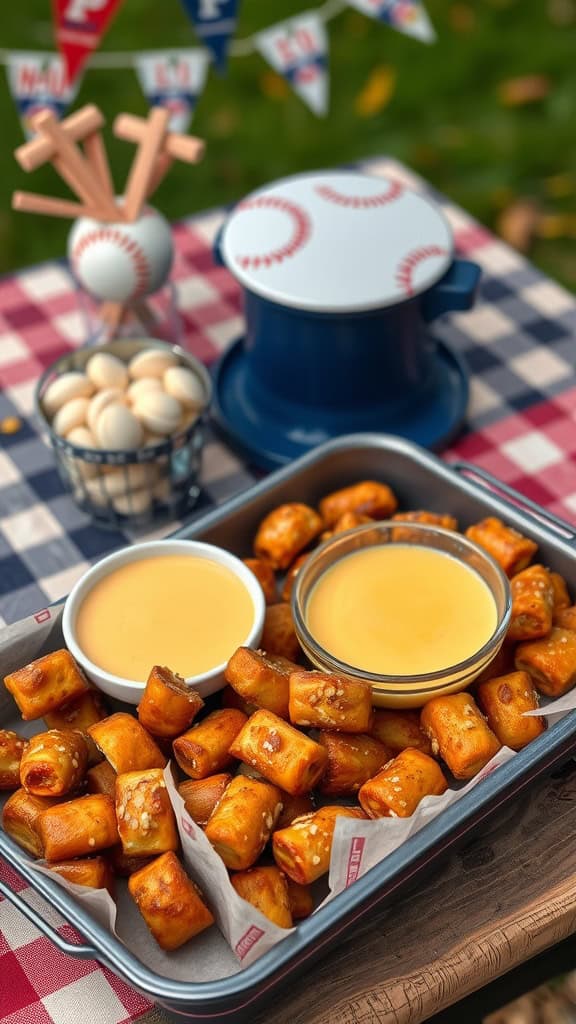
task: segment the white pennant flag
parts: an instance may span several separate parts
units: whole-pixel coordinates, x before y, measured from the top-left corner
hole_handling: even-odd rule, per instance
[[[187,131],[190,125],[197,100],[204,87],[210,57],[205,49],[196,48],[192,49],[145,52],[135,57],[135,68],[142,90],[151,106],[162,106],[170,111],[169,131],[183,133]]]
[[[68,83],[64,64],[60,55],[34,52],[13,52],[7,56],[7,76],[10,91],[20,116],[23,128],[28,138],[32,133],[30,126],[30,119],[41,110],[50,109],[59,119],[63,116],[76,95],[79,84],[78,78],[71,87]]]
[[[273,26],[258,34],[255,39],[257,49],[273,68],[285,77],[298,95],[317,116],[325,116],[328,108],[328,39],[324,24],[320,17],[314,12],[310,12]]]
[[[348,4],[368,16],[386,23],[398,31],[424,42],[430,43],[436,40],[435,32],[424,5],[418,0],[347,0]]]

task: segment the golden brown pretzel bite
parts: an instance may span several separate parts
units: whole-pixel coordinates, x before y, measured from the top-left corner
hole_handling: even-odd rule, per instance
[[[373,777],[390,759],[392,754],[382,743],[370,736],[320,731],[318,735],[318,742],[326,749],[328,756],[327,764],[319,785],[320,793],[331,796],[353,794],[357,792],[363,784]]]
[[[276,508],[267,515],[259,526],[254,543],[254,552],[256,557],[268,562],[275,569],[287,569],[295,558],[321,532],[322,522],[319,515],[312,507],[302,503],[287,503]]]
[[[62,705],[82,695],[88,688],[88,683],[81,670],[67,650],[63,649],[45,655],[3,678],[5,685],[14,698],[24,720],[31,720],[42,717]]]
[[[222,707],[236,709],[242,711],[247,718],[259,708],[256,704],[244,700],[229,684],[225,686],[221,692]]]
[[[519,671],[502,676],[484,680],[476,688],[476,696],[479,704],[486,716],[489,726],[503,745],[515,750],[520,750],[539,735],[546,729],[546,720],[541,717],[524,717],[524,712],[537,710],[539,706],[538,695],[527,672]]]
[[[90,768],[86,774],[87,789],[89,793],[99,793],[107,795],[114,799],[117,774],[108,761],[104,759],[98,764]]]
[[[37,822],[46,860],[52,862],[90,855],[118,843],[119,839],[114,804],[111,798],[102,794],[92,794],[55,805],[41,812]]]
[[[284,580],[281,591],[281,596],[282,602],[290,603],[293,588],[297,577],[302,567],[309,556],[309,552],[305,552],[297,557],[287,571]]]
[[[554,599],[554,605],[553,612],[554,616],[571,605],[571,600],[565,579],[558,572],[550,572],[549,574],[553,589]]]
[[[151,856],[178,849],[179,841],[174,814],[161,768],[129,772],[118,776],[116,780],[115,808],[119,835],[124,853],[134,856]]]
[[[232,760],[231,746],[235,738],[247,721],[247,716],[235,708],[226,708],[213,712],[187,732],[173,742],[174,755],[182,771],[193,779],[202,779],[226,769]]]
[[[276,582],[274,571],[270,563],[259,558],[247,558],[242,561],[257,578],[263,590],[266,603],[273,604],[277,601]]]
[[[113,871],[109,861],[104,856],[97,856],[92,858],[57,862],[49,864],[49,868],[70,882],[81,886],[98,889],[106,889],[114,899],[115,883]]]
[[[465,531],[467,537],[485,549],[500,565],[510,578],[517,573],[526,568],[537,550],[537,544],[510,527],[506,526],[497,517],[489,517],[472,525]]]
[[[500,742],[489,727],[471,695],[465,692],[432,698],[423,708],[421,714],[421,725],[431,741],[433,753],[440,755],[456,778],[461,779],[468,779],[476,775],[501,747]]]
[[[128,881],[128,889],[155,940],[161,948],[168,951],[176,949],[213,924],[214,918],[198,888],[188,876],[174,853],[167,852],[132,874]]]
[[[343,488],[328,495],[319,502],[319,510],[325,527],[330,528],[346,513],[350,512],[368,516],[373,519],[384,519],[389,517],[396,511],[398,503],[396,497],[390,488],[385,484],[374,481],[367,480]]]
[[[0,791],[15,789],[20,787],[20,764],[23,752],[27,741],[10,730],[0,729]]]
[[[447,790],[447,782],[437,762],[422,751],[414,748],[406,748],[360,788],[358,798],[363,809],[370,818],[393,817],[405,818],[412,815],[423,798],[429,795],[441,795]]]
[[[295,629],[290,605],[285,602],[269,606],[266,610],[264,625],[260,645],[261,649],[268,653],[283,657],[293,662],[297,662],[302,653]]]
[[[230,747],[230,753],[258,771],[269,781],[293,795],[306,793],[315,786],[323,773],[327,760],[327,750],[277,716],[265,710],[260,710],[250,717]]]
[[[418,749],[427,754],[433,755],[430,741],[421,728],[419,712],[409,710],[375,709],[370,734],[390,750],[392,757],[408,747]]]
[[[90,689],[73,700],[47,713],[43,717],[49,729],[72,730],[81,732],[86,740],[88,747],[88,765],[93,765],[102,760],[102,755],[88,732],[89,727],[107,716],[108,712],[105,703],[98,691]]]
[[[255,907],[265,916],[280,928],[290,928],[293,924],[287,880],[283,873],[276,866],[259,866],[235,873],[231,877],[231,884],[240,896]]]
[[[325,806],[312,813],[295,820],[290,826],[273,834],[273,855],[278,866],[294,881],[300,884],[310,884],[329,870],[332,843],[336,821],[339,816],[361,819],[365,819],[366,815],[360,808],[341,806]]]
[[[519,644],[516,650],[515,663],[516,670],[528,672],[537,690],[548,697],[558,697],[569,691],[576,682],[576,631],[554,625],[548,637]]]
[[[85,774],[88,758],[88,746],[81,732],[51,730],[32,736],[24,751],[20,765],[20,775],[21,783],[28,792],[41,797],[60,797],[77,789]]]
[[[173,739],[188,729],[198,713],[204,707],[204,703],[197,690],[187,685],[182,677],[163,666],[154,666],[149,674],[142,699],[137,710],[139,722],[151,735],[166,739]]]
[[[551,630],[554,601],[554,592],[549,572],[542,565],[533,565],[513,576],[510,583],[512,596],[512,613],[507,638],[513,642],[536,639],[547,635]]]
[[[290,909],[293,920],[299,920],[308,917],[312,914],[314,907],[313,899],[311,890],[309,886],[300,884],[295,882],[291,879],[287,878],[288,897]]]
[[[225,677],[234,690],[246,701],[258,707],[262,707],[283,718],[288,719],[289,683],[290,673],[299,668],[295,663],[279,655],[268,655],[262,650],[255,650],[245,647],[240,647],[233,654],[225,670]]]
[[[329,539],[333,536],[354,528],[358,526],[367,524],[375,521],[374,517],[351,511],[343,513],[332,526],[331,528],[323,531],[320,537],[321,542]]]
[[[35,857],[42,857],[44,853],[43,844],[38,828],[39,817],[42,812],[60,802],[58,799],[53,799],[36,797],[30,794],[22,787],[12,794],[5,803],[2,816],[2,822],[5,832],[17,843]]]
[[[368,732],[371,726],[373,717],[372,702],[372,691],[370,685],[360,680],[353,680],[317,671],[296,670],[290,675],[289,686],[289,717],[293,724],[352,733]]]
[[[117,774],[134,770],[144,770],[150,768],[163,768],[166,764],[166,758],[152,738],[139,722],[131,714],[118,712],[111,716],[89,727],[88,731]]]
[[[106,854],[110,860],[114,873],[119,876],[127,878],[136,871],[140,870],[145,865],[152,862],[156,858],[152,857],[147,858],[129,855],[124,853],[120,844],[110,849]]]
[[[260,856],[272,832],[281,810],[281,794],[277,787],[267,782],[239,775],[232,779],[215,808],[205,828],[205,834],[216,851],[230,870],[244,870],[252,866]]]
[[[315,805],[310,792],[296,796],[292,795],[281,789],[281,797],[282,809],[276,825],[277,830],[285,828],[296,818],[310,813],[315,810]]]
[[[186,810],[192,819],[201,827],[205,826],[227,787],[232,779],[232,775],[225,773],[221,773],[198,780],[189,779],[178,786],[178,792],[184,801]]]
[[[558,626],[565,629],[576,631],[576,605],[571,605],[556,612],[554,616],[554,625]]]
[[[450,514],[434,512],[423,510],[417,511],[409,511],[396,513],[392,518],[393,520],[406,522],[419,523],[435,526],[455,531],[458,529],[458,522],[456,518]]]

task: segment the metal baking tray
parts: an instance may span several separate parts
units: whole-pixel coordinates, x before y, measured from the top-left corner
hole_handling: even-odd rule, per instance
[[[55,882],[30,870],[30,858],[0,830],[0,855],[85,937],[85,945],[68,944],[21,896],[2,885],[0,891],[67,954],[99,960],[178,1019],[205,1024],[221,1021],[239,1024],[252,1018],[257,1010],[321,956],[371,908],[393,898],[409,884],[424,884],[429,869],[455,844],[534,779],[568,758],[576,746],[576,714],[570,713],[410,839],[312,917],[299,924],[296,931],[246,969],[240,969],[222,938],[210,957],[208,981],[176,980],[150,968],[107,932]],[[388,482],[399,496],[402,507],[449,511],[458,517],[462,527],[488,514],[497,515],[538,542],[542,561],[565,576],[572,592],[576,594],[576,535],[573,528],[475,468],[462,464],[448,465],[413,444],[391,436],[368,434],[341,438],[320,447],[272,475],[218,509],[178,531],[176,536],[200,539],[221,545],[242,556],[248,555],[257,524],[266,512],[281,502],[296,500],[313,503],[328,492],[366,477]],[[0,701],[0,724],[14,727],[19,718],[11,701]],[[50,639],[50,649],[62,645],[61,632],[55,628]],[[16,650],[14,668],[20,666]]]

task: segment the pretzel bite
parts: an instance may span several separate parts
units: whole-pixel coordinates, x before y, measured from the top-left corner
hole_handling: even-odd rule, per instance
[[[256,704],[246,701],[229,685],[226,685],[221,692],[222,708],[233,708],[242,711],[248,717],[255,712],[259,708]]]
[[[270,563],[258,558],[247,558],[242,560],[255,576],[263,589],[266,604],[273,604],[277,601],[276,584],[276,579],[273,568]]]
[[[521,671],[485,680],[476,687],[476,696],[479,704],[487,718],[488,724],[503,745],[518,751],[546,730],[546,720],[541,717],[523,717],[524,712],[536,710],[539,706],[538,695],[527,672]]]
[[[399,710],[375,709],[371,728],[370,735],[381,742],[394,756],[408,747],[420,750],[428,755],[432,755],[432,750],[430,742],[420,726],[420,716],[417,711]]]
[[[115,800],[115,790],[117,774],[107,760],[102,760],[100,763],[90,768],[86,774],[87,789],[89,793],[99,793],[107,795]]]
[[[365,819],[366,815],[360,808],[341,806],[325,806],[312,813],[297,819],[288,827],[273,834],[273,856],[278,866],[293,881],[303,885],[310,884],[327,872],[329,868],[333,836],[337,817],[342,816],[352,818]]]
[[[92,725],[106,717],[108,711],[100,694],[95,689],[90,689],[78,697],[44,715],[44,720],[49,729],[72,730],[81,732],[84,736],[88,745],[88,764],[93,765],[102,760],[102,755],[87,730]]]
[[[552,625],[554,594],[549,572],[542,565],[532,565],[514,576],[511,580],[512,606],[512,613],[507,636],[513,642],[535,639],[545,636],[549,633]]]
[[[173,852],[166,852],[131,875],[128,881],[128,889],[155,940],[161,948],[167,951],[175,950],[214,923],[214,918],[198,888],[189,877]]]
[[[554,625],[558,626],[565,629],[576,631],[576,604],[562,609],[555,613],[554,618]]]
[[[110,849],[107,854],[115,874],[121,877],[127,878],[136,871],[140,869],[147,864],[152,862],[155,858],[151,857],[146,858],[125,854],[120,844]]]
[[[321,532],[322,522],[317,512],[308,505],[300,503],[287,503],[276,508],[267,515],[259,526],[254,543],[254,552],[256,557],[268,562],[273,569],[286,569],[300,552]]]
[[[31,720],[42,717],[51,711],[81,695],[88,690],[88,683],[81,670],[67,650],[61,649],[38,659],[5,677],[4,684],[16,702],[24,720]]]
[[[298,666],[293,662],[279,655],[269,655],[260,649],[256,651],[246,647],[239,647],[232,656],[225,670],[225,677],[235,691],[245,700],[255,705],[266,709],[283,718],[288,719],[289,683],[290,673],[296,670]]]
[[[269,606],[266,610],[264,625],[261,640],[261,648],[268,653],[283,657],[294,662],[298,660],[302,653],[295,630],[290,605],[285,602]]]
[[[552,585],[554,598],[554,605],[553,612],[554,616],[571,605],[571,600],[565,579],[558,572],[549,572],[550,581]]]
[[[346,513],[350,512],[368,516],[373,519],[385,519],[391,516],[396,511],[398,503],[396,497],[390,488],[385,484],[368,480],[343,488],[328,495],[319,502],[319,511],[325,527],[330,528]]]
[[[362,681],[348,679],[318,671],[295,670],[290,676],[289,687],[289,715],[291,723],[302,726],[314,726],[319,728],[357,734],[370,730],[373,715],[371,687]]]
[[[319,540],[324,541],[329,539],[333,536],[354,528],[374,521],[374,517],[351,511],[343,513],[337,520],[330,529],[323,531]]]
[[[20,787],[20,764],[26,740],[10,730],[0,729],[0,791],[15,789]]]
[[[259,866],[243,871],[237,872],[231,876],[231,884],[240,896],[255,907],[265,916],[280,928],[289,928],[293,925],[287,881],[283,873],[276,866]]]
[[[39,817],[42,812],[58,803],[58,799],[41,798],[29,794],[24,788],[20,788],[9,797],[4,806],[2,817],[2,822],[5,832],[19,845],[35,857],[43,857],[44,853],[43,844],[38,828]]]
[[[297,577],[303,565],[309,556],[308,551],[298,556],[287,571],[285,576],[281,591],[281,598],[283,602],[290,602],[293,588]]]
[[[515,663],[516,670],[528,672],[537,690],[548,697],[558,697],[569,691],[576,682],[576,632],[556,625],[547,637],[519,644],[516,650]]]
[[[504,642],[495,656],[492,660],[476,679],[474,684],[476,686],[485,679],[490,679],[514,671],[514,645]]]
[[[456,779],[469,779],[476,775],[501,747],[501,743],[490,729],[470,693],[463,692],[432,698],[423,708],[421,714],[421,725],[431,741],[433,753],[440,755]]]
[[[143,726],[130,713],[118,712],[111,716],[89,727],[88,731],[117,774],[135,770],[144,770],[150,768],[165,768],[166,758]]]
[[[55,805],[41,812],[38,819],[38,828],[46,860],[51,862],[86,856],[119,843],[114,802],[111,798],[103,794],[92,794]]]
[[[232,760],[231,745],[247,721],[247,716],[237,709],[225,708],[211,713],[198,724],[173,742],[174,755],[182,771],[193,779],[202,779],[226,769]]]
[[[327,751],[328,761],[319,785],[320,792],[330,796],[354,794],[390,760],[391,752],[379,741],[367,735],[344,735],[334,732],[321,731],[318,736],[318,741]]]
[[[149,674],[143,696],[137,710],[139,722],[151,735],[166,739],[173,739],[188,729],[198,713],[204,706],[204,702],[195,689],[187,686],[183,678],[166,667],[154,666]]]
[[[254,768],[269,781],[292,795],[300,795],[312,789],[322,776],[327,760],[327,753],[324,748],[277,716],[265,710],[260,710],[250,717],[230,747],[230,753]]]
[[[231,774],[221,773],[198,780],[187,780],[178,786],[178,792],[184,801],[186,810],[192,819],[200,826],[204,827],[221,798],[232,778]]]
[[[500,565],[510,578],[527,567],[537,549],[537,544],[510,527],[503,524],[501,520],[495,517],[489,517],[469,527],[465,532],[466,536],[488,552]]]
[[[436,513],[424,510],[408,511],[397,513],[391,517],[395,521],[419,523],[435,526],[454,531],[458,530],[458,522],[456,518],[450,514]]]
[[[118,830],[124,853],[135,856],[150,856],[178,849],[179,842],[175,818],[167,790],[162,770],[158,768],[124,773],[117,777],[116,786],[115,805]]]
[[[214,810],[205,828],[205,834],[216,851],[230,870],[245,870],[255,863],[269,839],[281,810],[281,794],[277,787],[267,782],[239,775],[232,779]]]
[[[313,899],[311,890],[309,886],[300,884],[295,882],[291,879],[287,878],[288,897],[291,914],[294,921],[306,918],[312,914],[314,907]]]
[[[88,745],[80,732],[53,730],[32,736],[24,751],[20,765],[20,780],[25,789],[34,795],[42,797],[58,797],[76,790],[85,775],[88,758]]]
[[[395,817],[406,818],[412,815],[423,798],[429,795],[441,795],[447,790],[447,782],[437,762],[422,751],[414,748],[405,748],[377,774],[366,782],[359,790],[358,799],[363,809],[370,818]]]
[[[91,858],[50,863],[49,868],[70,882],[81,886],[98,889],[106,889],[113,898],[115,890],[114,876],[110,862],[101,855]]]
[[[293,796],[282,789],[281,794],[281,799],[282,809],[275,828],[279,830],[288,826],[297,818],[312,812],[316,809],[312,797],[309,793]]]

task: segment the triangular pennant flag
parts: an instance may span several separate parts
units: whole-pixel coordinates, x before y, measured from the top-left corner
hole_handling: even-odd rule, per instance
[[[221,72],[225,71],[227,62],[227,53],[230,40],[236,30],[237,14],[239,0],[182,0],[185,10],[194,23],[197,35],[201,39],[212,54],[215,66]]]
[[[76,96],[79,83],[79,79],[72,85],[68,84],[63,61],[60,55],[32,52],[14,52],[7,55],[7,77],[10,91],[20,116],[23,128],[27,138],[31,135],[30,119],[41,110],[50,109],[58,118],[62,117]]]
[[[123,0],[52,0],[56,42],[64,61],[69,83],[74,82],[90,54],[97,49],[110,22]]]
[[[204,87],[209,60],[209,56],[205,50],[197,48],[184,50],[172,50],[141,53],[135,59],[135,68],[141,86],[150,106],[162,106],[170,111],[169,131],[185,134],[190,125],[197,100]]]
[[[319,116],[325,116],[328,108],[328,39],[324,24],[320,17],[313,11],[275,25],[255,36],[255,46],[271,66],[288,80],[299,97]]]
[[[424,42],[430,43],[436,40],[435,32],[424,5],[418,0],[347,0],[348,4],[368,16],[383,21],[398,31]]]

